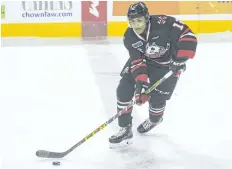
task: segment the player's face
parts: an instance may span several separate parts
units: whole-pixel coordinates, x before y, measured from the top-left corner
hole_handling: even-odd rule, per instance
[[[140,17],[129,20],[129,23],[130,25],[136,33],[141,34],[145,31],[146,27],[146,20],[144,16],[143,16],[141,17]]]

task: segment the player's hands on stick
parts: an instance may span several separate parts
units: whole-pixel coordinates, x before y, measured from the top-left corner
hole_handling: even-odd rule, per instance
[[[138,81],[137,80],[136,85],[135,100],[136,104],[140,106],[141,105],[145,103],[150,100],[150,96],[149,96],[143,93],[149,88],[150,88],[150,84],[147,82],[142,81]]]
[[[172,70],[175,77],[176,75],[177,77],[183,72],[186,70],[186,66],[185,62],[177,61],[171,61],[169,65],[169,70]]]

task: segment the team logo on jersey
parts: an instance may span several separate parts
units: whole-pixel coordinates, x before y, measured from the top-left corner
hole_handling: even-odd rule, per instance
[[[146,46],[146,51],[145,55],[150,58],[158,58],[160,57],[166,53],[166,51],[168,51],[170,47],[170,43],[167,43],[166,47],[160,46],[155,44],[157,43],[153,42],[150,46],[149,42]]]

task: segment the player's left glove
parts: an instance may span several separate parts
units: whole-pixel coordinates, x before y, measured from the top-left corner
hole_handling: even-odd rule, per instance
[[[180,62],[182,61],[174,61],[172,60],[169,65],[169,70],[172,70],[174,75],[177,77],[179,77],[180,74],[186,70],[186,66],[185,61]]]

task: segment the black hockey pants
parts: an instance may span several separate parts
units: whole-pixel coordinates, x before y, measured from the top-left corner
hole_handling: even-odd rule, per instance
[[[159,86],[150,94],[151,98],[149,102],[149,117],[152,122],[156,122],[159,121],[162,116],[163,116],[166,104],[166,101],[170,99],[172,95],[176,85],[178,78],[174,76],[171,76]],[[134,96],[135,88],[135,81],[130,72],[130,58],[127,63],[125,65],[120,75],[122,77],[119,83],[116,91],[117,97],[117,110],[120,111],[124,108],[129,105],[129,104],[132,100]],[[147,64],[148,68],[147,68],[149,79],[151,84],[153,84],[163,77],[169,70],[169,68],[162,65]],[[118,118],[118,122],[119,126],[124,127],[128,125],[128,124],[132,124],[132,113],[133,107],[123,114]]]

